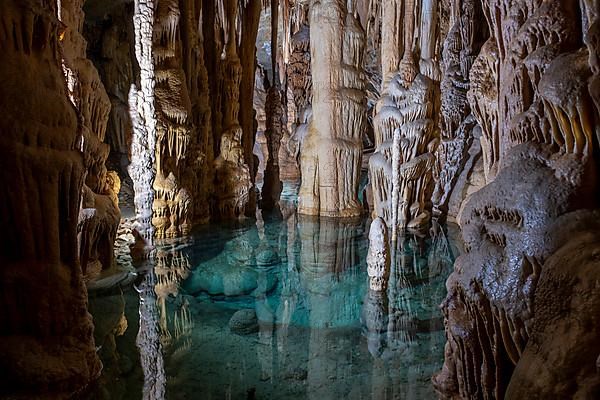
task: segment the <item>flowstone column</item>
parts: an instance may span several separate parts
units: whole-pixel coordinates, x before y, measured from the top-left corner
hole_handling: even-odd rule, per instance
[[[337,217],[350,217],[360,215],[362,209],[357,197],[362,155],[362,136],[366,122],[366,104],[364,88],[363,57],[365,41],[365,34],[359,22],[354,16],[353,10],[347,10],[345,2],[338,0],[312,1],[310,12],[310,36],[320,40],[311,42],[312,75],[313,85],[313,117],[301,148],[302,182],[299,197],[299,213],[304,214]]]
[[[398,66],[399,69],[388,81],[384,80],[382,95],[376,106],[377,114],[373,120],[376,150],[369,162],[370,180],[372,186],[375,215],[384,219],[392,233],[392,240],[396,239],[398,231],[406,229],[424,229],[430,221],[430,210],[429,201],[432,187],[435,158],[434,154],[439,142],[436,117],[436,83],[434,79],[437,75],[435,51],[437,40],[435,27],[424,21],[421,25],[415,19],[415,13],[424,17],[437,14],[433,2],[408,0],[403,5],[403,19],[394,18],[396,26],[382,26],[382,38],[386,35],[395,35],[396,41],[400,42],[399,23],[403,26],[404,52]],[[389,60],[382,59],[382,69],[386,70]],[[382,52],[382,57],[392,57],[392,51]],[[422,59],[420,71],[417,59]],[[415,36],[419,38],[419,44],[415,44]]]
[[[154,229],[152,222],[152,208],[154,196],[154,191],[152,187],[155,175],[156,118],[155,114],[154,97],[155,78],[154,73],[152,42],[155,6],[153,0],[136,0],[134,15],[135,51],[140,69],[140,88],[132,85],[129,96],[129,103],[133,129],[133,133],[131,149],[131,163],[128,170],[134,184],[134,199],[136,218],[136,227],[140,234],[150,245],[153,241]]]

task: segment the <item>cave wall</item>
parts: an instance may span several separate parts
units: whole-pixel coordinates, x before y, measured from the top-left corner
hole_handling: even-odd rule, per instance
[[[599,353],[598,289],[591,284],[598,276],[598,262],[592,255],[598,253],[598,194],[597,175],[598,131],[597,86],[597,45],[598,3],[591,1],[533,1],[513,2],[490,0],[481,3],[490,36],[471,65],[467,101],[479,129],[486,185],[466,198],[458,216],[467,252],[457,259],[454,270],[447,283],[448,295],[443,305],[448,339],[444,367],[434,378],[434,384],[441,398],[597,398],[600,393],[600,383],[595,367]],[[460,36],[469,31],[469,17],[464,14]],[[456,11],[469,4],[463,0],[454,5]],[[452,118],[452,125],[460,129],[459,118]]]
[[[62,64],[69,52],[68,43],[63,45],[67,28],[60,20],[56,2],[43,0],[8,0],[0,3],[0,15],[4,29],[0,30],[0,45],[5,58],[0,67],[3,84],[0,89],[0,107],[4,116],[0,123],[0,152],[3,158],[1,173],[6,189],[0,199],[0,216],[5,226],[0,235],[0,336],[0,369],[4,371],[0,379],[0,394],[18,394],[26,397],[39,391],[62,396],[76,392],[100,373],[101,365],[95,352],[91,318],[86,310],[87,298],[78,248],[78,222],[84,185],[93,183],[86,179],[86,169],[90,166],[83,137],[99,134],[86,132],[86,119],[70,100]],[[87,173],[91,180],[95,175]]]
[[[91,60],[87,58],[87,43],[82,34],[84,23],[83,0],[66,0],[59,3],[58,17],[65,29],[62,39],[62,67],[66,82],[69,96],[81,119],[81,150],[84,156],[85,180],[82,190],[82,200],[78,224],[78,239],[81,267],[88,280],[103,270],[113,269],[114,265],[113,248],[120,217],[117,195],[120,189],[120,179],[116,171],[108,171],[106,165],[109,154],[109,145],[105,143],[107,128],[111,107],[111,103],[97,70]]]

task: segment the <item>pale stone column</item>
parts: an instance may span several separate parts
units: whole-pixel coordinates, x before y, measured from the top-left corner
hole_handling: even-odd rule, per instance
[[[136,218],[136,228],[147,243],[151,244],[154,236],[154,228],[152,224],[152,207],[154,196],[154,191],[152,187],[155,175],[156,118],[155,114],[154,97],[155,78],[154,71],[152,42],[154,19],[154,0],[136,0],[134,13],[135,53],[140,69],[140,87],[138,88],[132,85],[129,96],[129,103],[133,129],[131,152],[131,163],[128,170],[134,184],[134,199]]]
[[[313,85],[313,116],[308,132],[301,149],[302,183],[299,196],[299,213],[303,214],[339,217],[348,217],[360,215],[361,207],[357,197],[362,155],[362,136],[366,122],[366,112],[363,69],[362,65],[365,39],[364,31],[352,13],[347,11],[345,2],[337,0],[326,0],[321,2],[314,1],[311,5],[310,16],[310,36],[320,40],[311,42],[312,75]]]

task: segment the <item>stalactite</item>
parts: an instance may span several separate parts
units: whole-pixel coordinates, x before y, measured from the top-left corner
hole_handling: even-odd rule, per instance
[[[580,39],[586,35],[588,13],[584,2],[531,0],[523,1],[487,0],[481,4],[491,36],[482,47],[469,72],[468,104],[482,131],[481,144],[487,184],[465,200],[459,219],[467,252],[457,259],[454,270],[447,282],[448,295],[443,305],[447,340],[444,367],[434,378],[434,385],[442,398],[495,398],[518,399],[531,397],[556,398],[586,398],[597,389],[592,366],[597,355],[590,352],[588,332],[599,332],[598,324],[579,320],[583,315],[574,304],[579,304],[577,276],[592,265],[583,249],[594,245],[586,239],[598,235],[597,212],[590,209],[598,208],[597,187],[597,143],[593,127],[597,122],[589,82],[594,73],[593,58]],[[460,119],[460,111],[443,108],[446,132],[452,132]],[[475,30],[468,14],[464,14],[459,24],[461,39],[468,38]],[[460,61],[461,75],[466,77],[471,57]],[[559,321],[568,321],[569,339],[562,336]],[[597,305],[592,301],[584,307],[596,310]]]
[[[121,183],[115,172],[108,173],[105,165],[109,152],[109,147],[104,142],[111,104],[95,67],[86,57],[85,49],[86,44],[81,31],[84,17],[81,2],[76,0],[62,0],[61,5],[61,21],[67,28],[62,41],[63,69],[71,100],[82,119],[82,149],[86,171],[86,178],[82,193],[81,207],[78,224],[79,248],[82,269],[88,280],[99,274],[101,270],[111,269],[114,265],[113,245],[120,218],[117,195]]]
[[[155,178],[156,121],[154,98],[155,78],[153,54],[153,34],[155,5],[153,0],[135,0],[134,21],[135,43],[135,51],[140,71],[140,87],[132,86],[129,93],[129,104],[133,130],[131,153],[131,163],[128,170],[134,185],[134,198],[136,217],[136,228],[147,243],[152,245],[154,237],[154,228],[152,222],[153,213],[152,208],[154,197],[153,183]]]
[[[485,26],[477,22],[483,18],[480,7],[472,0],[456,2],[451,12],[453,16],[450,22],[451,26],[444,42],[443,50],[444,76],[441,83],[441,99],[440,120],[442,141],[437,153],[439,169],[440,171],[432,198],[434,205],[434,213],[440,215],[444,213],[456,216],[458,210],[449,210],[448,204],[457,184],[459,177],[468,161],[469,151],[474,141],[473,135],[477,125],[475,118],[472,114],[467,96],[470,86],[469,73],[482,44],[482,40],[487,34]],[[461,192],[462,188],[457,186],[456,191]]]

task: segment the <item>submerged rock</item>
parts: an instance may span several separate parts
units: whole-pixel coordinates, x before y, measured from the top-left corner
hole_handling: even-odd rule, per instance
[[[261,246],[257,251],[256,256],[256,262],[257,266],[271,266],[279,263],[280,261],[279,255],[277,253],[273,248],[265,246]]]
[[[266,279],[261,279],[261,273],[249,267],[222,265],[215,264],[210,266],[201,267],[194,271],[191,277],[185,282],[184,287],[188,293],[195,295],[201,292],[205,292],[211,295],[237,296],[248,295],[252,294],[259,286],[259,280],[261,283],[260,290],[264,292],[270,292],[275,286],[277,279],[273,274],[266,274]]]
[[[249,309],[242,309],[235,312],[229,321],[228,325],[231,332],[240,335],[246,335],[258,332],[258,321],[255,310]]]

